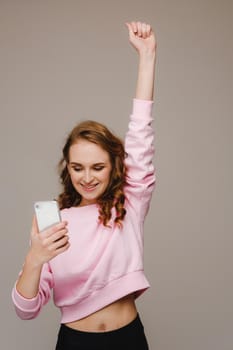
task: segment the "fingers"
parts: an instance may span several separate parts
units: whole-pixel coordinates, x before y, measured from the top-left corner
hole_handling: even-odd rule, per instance
[[[130,36],[132,34],[142,38],[145,39],[150,36],[152,30],[151,25],[143,22],[134,22],[134,21],[129,23],[127,22],[126,24],[128,28]]]
[[[69,239],[68,235],[65,235],[63,236],[49,245],[49,250],[51,251],[55,251],[53,252],[59,253],[59,250],[63,249],[67,250],[70,244],[69,243]]]
[[[70,243],[68,241],[66,242],[62,245],[61,245],[55,249],[54,257],[66,251],[70,247]]]
[[[68,232],[67,229],[67,224],[69,224],[65,221],[63,221],[59,223],[54,225],[47,229],[41,232],[40,233],[41,236],[43,236],[43,238],[52,238],[54,234],[55,236],[56,234],[56,233],[62,230],[66,230],[66,232]]]
[[[45,243],[49,245],[50,244],[59,240],[63,237],[67,235],[68,233],[67,229],[62,229],[58,231],[57,231],[49,236],[49,237],[43,239]]]
[[[67,226],[68,223],[65,221],[58,223],[47,229],[41,232],[38,231],[37,222],[35,216],[32,223],[31,242],[30,247],[31,245],[31,253],[36,261],[40,264],[42,264],[49,261],[56,256],[66,251],[70,246],[68,233]]]
[[[69,240],[67,227],[67,223],[68,222],[64,221],[59,223],[39,233],[37,237],[39,238],[43,247],[50,247],[51,250],[57,249],[58,247],[62,246]]]
[[[68,233],[67,226],[67,222],[62,222],[60,223],[55,225],[50,228],[39,234],[39,237],[41,241],[42,248],[46,253],[47,251],[46,256],[50,259],[67,250],[70,246]]]
[[[41,233],[40,233],[43,243],[44,246],[50,247],[51,250],[55,250],[59,247],[64,245],[69,240],[67,227],[67,222],[62,222],[60,223],[55,225]]]

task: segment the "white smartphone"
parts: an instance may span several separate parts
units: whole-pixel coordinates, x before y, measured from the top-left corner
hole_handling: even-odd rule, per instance
[[[60,212],[57,201],[53,200],[51,201],[39,201],[34,203],[34,208],[37,220],[38,226],[40,232],[51,226],[60,222],[61,221],[61,217]]]

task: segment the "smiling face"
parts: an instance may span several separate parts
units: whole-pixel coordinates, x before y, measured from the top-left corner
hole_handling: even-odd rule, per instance
[[[70,147],[69,152],[69,156],[68,169],[73,186],[77,192],[81,195],[81,201],[79,205],[82,206],[96,203],[98,198],[104,193],[109,183],[112,167],[110,159],[109,154],[98,145],[92,142],[82,139],[80,139]]]

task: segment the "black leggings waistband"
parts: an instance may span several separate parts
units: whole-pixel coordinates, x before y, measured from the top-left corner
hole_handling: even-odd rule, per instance
[[[57,350],[120,350],[128,349],[141,350],[148,350],[148,344],[144,332],[144,328],[140,319],[139,314],[135,319],[127,325],[115,330],[104,332],[89,332],[77,330],[71,328],[63,324],[60,327],[56,349]]]

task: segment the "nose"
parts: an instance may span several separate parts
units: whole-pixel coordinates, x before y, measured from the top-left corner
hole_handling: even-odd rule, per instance
[[[93,178],[93,176],[90,170],[85,170],[83,178],[83,182],[86,184],[88,184],[92,182]]]

